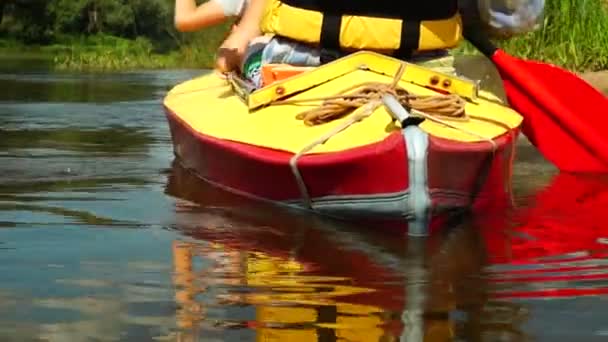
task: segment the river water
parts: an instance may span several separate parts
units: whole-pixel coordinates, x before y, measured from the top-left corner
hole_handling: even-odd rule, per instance
[[[0,341],[254,341],[531,341],[608,340],[608,320],[604,319],[608,297],[608,229],[603,212],[608,205],[608,181],[600,178],[560,175],[523,139],[519,147],[513,182],[514,207],[461,217],[428,239],[414,239],[284,211],[237,198],[200,182],[174,163],[168,127],[160,102],[168,89],[179,82],[200,74],[202,70],[150,71],[122,73],[52,73],[43,61],[0,60]]]

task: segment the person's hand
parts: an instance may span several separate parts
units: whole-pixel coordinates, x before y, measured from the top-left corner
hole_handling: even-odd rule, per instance
[[[242,34],[238,29],[234,29],[226,40],[222,44],[218,50],[216,58],[215,68],[220,72],[224,73],[233,71],[238,69],[245,54],[249,41],[247,35]]]

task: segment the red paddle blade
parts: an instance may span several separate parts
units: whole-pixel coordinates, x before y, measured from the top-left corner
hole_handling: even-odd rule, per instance
[[[508,55],[497,49],[492,58],[503,80],[509,104],[525,118],[521,130],[543,155],[563,172],[608,172],[608,98],[586,82],[570,72],[548,64],[532,61],[526,61]]]

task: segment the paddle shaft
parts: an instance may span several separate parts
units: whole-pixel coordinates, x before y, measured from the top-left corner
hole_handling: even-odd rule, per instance
[[[515,58],[493,45],[478,25],[470,25],[464,32],[465,38],[494,63],[503,79],[507,78],[513,85],[521,91],[520,95],[527,96],[528,100],[544,110],[543,112],[559,122],[564,122],[560,126],[572,136],[577,137],[577,141],[588,151],[599,159],[604,165],[608,166],[608,139],[602,136],[586,122],[581,119],[584,115],[577,114],[568,106],[561,104],[560,98],[551,93],[551,87],[560,86],[552,83],[551,79],[540,79],[524,67],[526,62]],[[517,103],[510,103],[526,118],[525,108],[518,108]],[[509,89],[506,89],[508,99],[514,94],[509,94]],[[606,108],[597,108],[598,112]]]

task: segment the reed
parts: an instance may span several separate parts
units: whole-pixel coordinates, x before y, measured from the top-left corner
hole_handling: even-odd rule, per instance
[[[544,21],[542,27],[533,32],[506,40],[496,41],[496,44],[512,55],[527,59],[539,60],[557,65],[578,72],[603,70],[608,69],[608,3],[604,0],[547,0],[546,4]],[[477,53],[469,43],[465,41],[454,53],[467,54]]]

